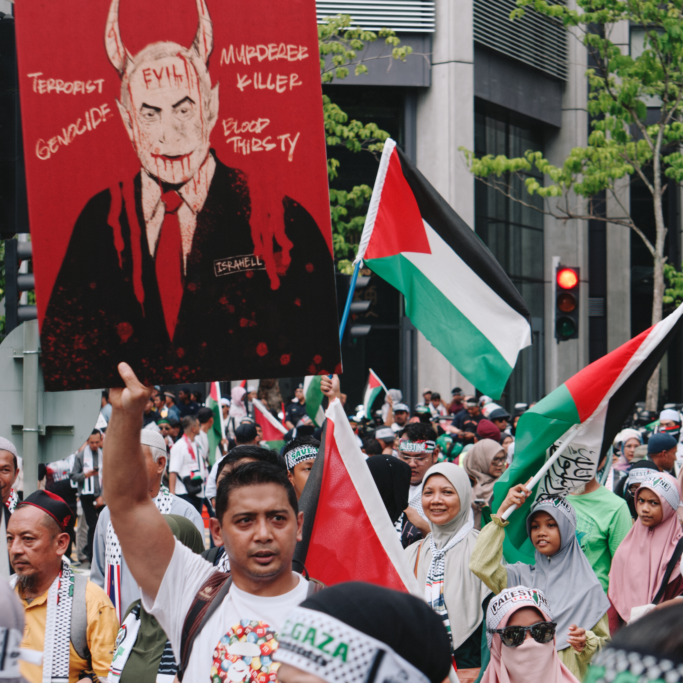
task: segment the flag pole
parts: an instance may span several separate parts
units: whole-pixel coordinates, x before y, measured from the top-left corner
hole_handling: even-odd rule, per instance
[[[577,435],[581,424],[572,426],[567,433],[567,437],[560,447],[556,450],[539,471],[530,481],[525,484],[526,488],[531,489],[536,486],[545,474],[555,462],[567,449]],[[513,512],[519,506],[513,505],[502,514],[502,519],[507,520]]]
[[[355,290],[356,285],[361,263],[360,259],[355,264],[355,265],[346,302],[340,326],[339,334],[340,344],[342,340],[348,319],[351,305]]]
[[[225,420],[223,415],[222,397],[220,387],[220,383],[216,381],[217,397],[218,395],[219,413],[220,423],[221,439],[227,439],[226,428]],[[221,451],[222,453],[222,446]]]

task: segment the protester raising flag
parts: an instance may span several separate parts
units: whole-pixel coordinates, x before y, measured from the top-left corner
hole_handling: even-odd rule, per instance
[[[324,396],[320,388],[321,376],[305,376],[303,391],[304,391],[306,412],[316,426],[321,427],[325,418],[325,412],[322,406]]]
[[[540,480],[534,495],[530,496],[520,511],[512,513],[506,535],[504,549],[505,560],[510,563],[521,561],[533,563],[534,551],[526,532],[526,518],[533,501],[542,494],[565,495],[591,480],[639,395],[681,326],[683,310],[682,306],[662,321],[582,370],[522,415],[516,430],[515,453],[512,465],[494,486],[494,502],[501,503],[512,486],[526,482],[543,468],[555,449],[565,449]]]
[[[364,394],[364,401],[363,401],[365,417],[369,420],[373,419],[372,418],[371,410],[375,400],[382,390],[387,391],[385,386],[375,372],[371,368],[369,371],[369,375]]]
[[[386,140],[359,248],[357,259],[400,291],[405,297],[406,314],[427,339],[479,390],[495,399],[499,398],[516,362],[519,351],[531,344],[529,314],[523,299],[501,266],[483,243],[428,182],[391,139]]]
[[[209,447],[209,461],[212,466],[215,463],[217,448],[220,453],[220,445],[225,433],[225,429],[221,401],[221,395],[219,382],[211,382],[211,386],[209,395],[206,406],[213,411],[213,424],[208,433]]]
[[[264,404],[259,400],[254,398],[252,402],[254,409],[254,415],[255,423],[261,427],[262,433],[262,440],[267,442],[267,447],[272,450],[279,450],[284,444],[284,434],[288,431],[270,412]]]
[[[299,509],[304,512],[303,540],[298,543],[294,559],[297,572],[303,564],[310,575],[327,585],[350,581],[364,581],[424,597],[414,577],[394,528],[339,400],[334,399],[326,412],[327,419],[320,449],[299,504]]]

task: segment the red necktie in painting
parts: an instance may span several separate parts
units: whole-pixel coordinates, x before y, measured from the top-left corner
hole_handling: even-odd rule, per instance
[[[164,315],[166,327],[171,341],[173,338],[184,288],[182,242],[177,212],[183,201],[178,192],[173,189],[162,194],[162,200],[165,206],[165,212],[155,257],[155,269]]]

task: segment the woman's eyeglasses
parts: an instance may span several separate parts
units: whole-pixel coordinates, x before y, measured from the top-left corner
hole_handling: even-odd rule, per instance
[[[511,626],[501,629],[487,629],[489,633],[500,635],[502,643],[508,647],[518,647],[524,642],[527,631],[531,633],[532,638],[537,642],[543,644],[547,644],[554,638],[557,624],[553,622],[541,622],[530,626]]]

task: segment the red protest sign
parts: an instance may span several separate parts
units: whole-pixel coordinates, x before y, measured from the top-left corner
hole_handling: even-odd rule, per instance
[[[339,370],[339,351],[314,0],[251,0],[136,0],[47,2],[26,0],[15,7],[22,120],[45,386],[49,390],[117,386],[117,362],[127,361],[144,381],[157,383],[312,374]]]

